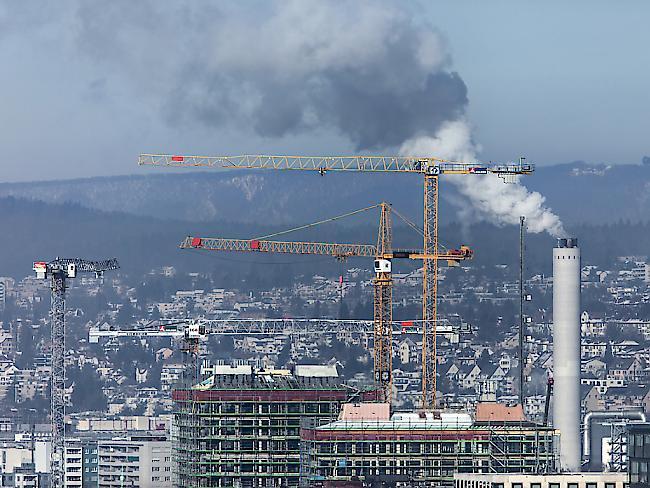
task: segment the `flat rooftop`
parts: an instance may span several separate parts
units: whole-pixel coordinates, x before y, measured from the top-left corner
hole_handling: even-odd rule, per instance
[[[338,374],[336,367],[319,365],[297,365],[294,371],[284,369],[255,369],[247,365],[241,366],[216,366],[212,375],[203,381],[192,387],[192,390],[206,391],[223,390],[304,390],[342,388],[342,381]]]

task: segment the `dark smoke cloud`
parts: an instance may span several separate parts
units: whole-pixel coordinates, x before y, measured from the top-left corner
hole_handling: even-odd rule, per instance
[[[109,77],[117,76],[137,89],[140,96],[158,105],[169,122],[175,124],[197,123],[217,128],[226,125],[251,129],[261,136],[272,138],[313,130],[332,129],[349,139],[359,150],[396,146],[415,136],[435,132],[445,121],[459,119],[467,105],[467,89],[461,78],[448,69],[449,63],[443,42],[432,28],[419,22],[397,3],[346,0],[340,1],[297,0],[280,2],[247,2],[226,8],[207,7],[205,2],[173,2],[116,0],[109,2],[85,1],[75,4],[75,30],[78,46]]]

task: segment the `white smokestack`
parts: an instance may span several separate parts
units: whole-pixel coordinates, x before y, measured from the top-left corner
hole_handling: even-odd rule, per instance
[[[532,233],[547,232],[555,237],[562,237],[566,235],[559,217],[545,206],[545,198],[538,192],[532,192],[518,184],[507,184],[493,175],[447,176],[445,181],[451,181],[470,204],[460,208],[463,221],[469,221],[472,217],[493,222],[498,225],[518,225],[520,216],[526,216],[527,230]],[[433,137],[427,136],[417,137],[405,142],[402,146],[400,152],[405,155],[418,156],[434,155],[441,158],[469,162],[476,161],[476,154],[481,148],[473,142],[469,125],[463,119],[444,123]]]
[[[553,356],[554,395],[553,402],[553,426],[560,431],[560,464],[563,471],[580,472],[581,463],[580,423],[581,419],[580,392],[580,363],[581,343],[580,310],[581,275],[580,250],[577,245],[577,239],[558,239],[558,245],[553,252],[553,341],[554,345]]]

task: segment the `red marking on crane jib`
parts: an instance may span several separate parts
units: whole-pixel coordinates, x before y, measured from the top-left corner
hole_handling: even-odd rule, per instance
[[[202,245],[202,239],[200,238],[194,237],[193,239],[192,237],[191,246],[194,247],[201,247]]]
[[[251,239],[250,244],[251,249],[258,250],[260,249],[260,241],[258,240],[252,240]]]
[[[184,156],[181,156],[176,155],[172,156],[171,160],[175,162],[183,162],[184,160]]]
[[[402,321],[402,327],[412,327],[414,326],[414,322],[412,321]]]

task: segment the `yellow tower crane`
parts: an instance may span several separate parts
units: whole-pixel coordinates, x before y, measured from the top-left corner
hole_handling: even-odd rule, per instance
[[[438,253],[438,198],[439,176],[444,175],[483,175],[492,174],[501,177],[506,183],[515,181],[517,176],[531,174],[535,168],[521,157],[518,162],[486,165],[478,163],[455,162],[432,157],[386,156],[345,156],[341,157],[325,156],[282,156],[260,155],[220,156],[192,156],[156,154],[140,154],[139,164],[166,167],[210,167],[315,171],[324,176],[328,171],[346,172],[415,173],[423,175],[424,183],[424,220],[422,321],[423,325],[422,348],[422,409],[431,409],[436,407],[436,337],[438,269],[436,257]]]
[[[391,207],[386,203],[381,203],[337,217],[260,238],[250,239],[208,238],[188,236],[181,244],[179,248],[201,250],[322,255],[326,255],[341,259],[353,257],[373,257],[375,276],[373,280],[374,298],[373,328],[374,354],[374,379],[382,401],[391,402],[392,384],[392,259],[425,259],[446,260],[451,265],[473,257],[473,251],[465,245],[458,249],[446,250],[434,256],[426,256],[422,250],[392,250],[392,239]],[[377,245],[340,243],[284,241],[268,240],[267,238],[324,223],[365,211],[377,207],[381,208]]]

